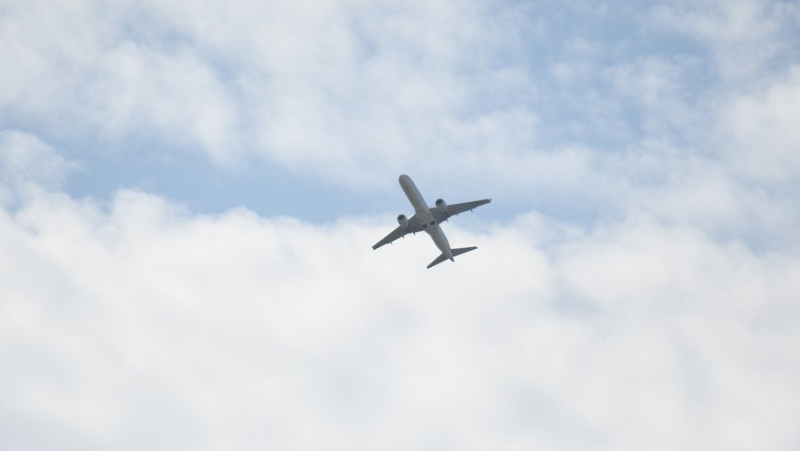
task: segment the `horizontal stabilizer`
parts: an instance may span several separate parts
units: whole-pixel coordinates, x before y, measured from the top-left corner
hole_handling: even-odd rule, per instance
[[[474,245],[473,247],[461,248],[452,249],[451,252],[453,257],[469,252],[478,248]],[[429,269],[434,266],[439,264],[448,259],[448,257],[443,253],[438,257],[431,263],[426,267]]]
[[[471,251],[477,249],[476,245],[471,247],[451,249],[452,254],[454,257]]]

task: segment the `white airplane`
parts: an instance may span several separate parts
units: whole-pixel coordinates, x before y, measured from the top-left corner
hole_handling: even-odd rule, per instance
[[[433,208],[429,208],[411,178],[404,174],[399,177],[399,183],[415,210],[415,214],[409,218],[402,214],[397,217],[398,227],[372,247],[376,249],[410,233],[414,234],[421,231],[427,231],[442,254],[426,267],[430,268],[448,259],[454,262],[454,257],[476,249],[477,247],[472,247],[451,249],[446,236],[440,227],[441,223],[448,220],[452,216],[468,211],[472,211],[476,207],[489,203],[492,199],[486,199],[451,205],[447,205],[443,199],[437,199]]]

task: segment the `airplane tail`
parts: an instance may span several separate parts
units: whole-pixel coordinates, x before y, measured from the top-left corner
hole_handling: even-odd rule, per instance
[[[470,247],[451,249],[452,256],[454,257],[471,251],[477,249],[477,246]],[[448,258],[443,252],[440,256],[435,259],[432,263],[427,266],[428,269],[448,259]]]

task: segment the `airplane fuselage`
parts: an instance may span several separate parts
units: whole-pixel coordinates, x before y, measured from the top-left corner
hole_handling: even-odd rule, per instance
[[[443,231],[431,213],[427,204],[411,178],[404,174],[399,177],[399,182],[408,199],[415,210],[416,217],[424,231],[428,233],[439,250],[450,260],[454,260],[450,246],[447,238]]]

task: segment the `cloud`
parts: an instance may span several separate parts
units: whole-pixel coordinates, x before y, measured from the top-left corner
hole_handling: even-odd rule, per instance
[[[521,215],[512,223],[491,225],[476,235],[448,222],[451,243],[479,245],[479,252],[432,270],[423,268],[434,254],[426,236],[413,237],[375,253],[368,246],[387,231],[381,218],[351,217],[323,226],[288,218],[263,218],[243,208],[212,216],[195,215],[163,198],[139,191],[121,190],[106,207],[42,189],[28,196],[20,209],[0,215],[0,323],[1,345],[0,410],[4,447],[38,449],[57,442],[67,449],[292,448],[406,449],[433,446],[446,449],[481,449],[494,444],[510,449],[663,448],[791,449],[800,442],[797,432],[800,362],[796,356],[800,260],[795,253],[756,253],[736,242],[717,242],[696,228],[633,218],[589,228],[560,224],[536,214]]]
[[[0,134],[0,205],[5,205],[14,200],[20,191],[28,189],[32,185],[54,187],[62,183],[68,173],[78,167],[76,163],[66,160],[54,149],[36,136],[28,133],[12,130],[2,130]]]
[[[71,9],[54,3],[51,8],[11,8],[4,18],[0,43],[12,72],[0,90],[0,113],[20,126],[59,140],[96,135],[125,150],[126,143],[154,140],[167,147],[198,152],[225,166],[256,158],[276,162],[290,169],[309,171],[343,182],[361,185],[375,181],[375,172],[394,174],[421,155],[449,158],[457,149],[440,136],[454,123],[466,126],[481,119],[472,105],[490,93],[499,103],[488,115],[519,110],[517,89],[531,85],[519,70],[496,65],[509,34],[502,27],[503,15],[478,3],[407,3],[401,9],[382,4],[316,2],[314,7],[282,2],[258,5],[243,1],[230,4],[179,2],[144,5],[122,2],[108,8],[88,0]],[[499,122],[497,132],[514,134],[510,124]],[[499,80],[489,93],[478,86]]]
[[[140,127],[144,126],[150,128],[161,137],[162,142],[204,149],[212,159],[220,163],[229,163],[231,149],[239,145],[235,139],[237,107],[215,72],[190,52],[179,51],[175,54],[165,55],[132,43],[124,43],[104,57],[102,70],[104,74],[95,87],[96,91],[93,96],[95,121],[106,132],[118,137],[126,137]]]
[[[761,78],[768,67],[785,65],[788,60],[783,56],[793,52],[791,42],[797,38],[795,26],[800,11],[795,3],[767,0],[739,0],[731,2],[714,0],[703,2],[676,1],[668,5],[660,5],[652,9],[655,22],[684,33],[698,40],[708,47],[716,63],[717,75],[724,81],[732,86]]]
[[[732,151],[729,160],[736,172],[763,183],[771,183],[797,180],[800,175],[800,159],[796,150],[800,147],[800,134],[792,122],[792,114],[800,105],[800,67],[795,67],[784,80],[777,81],[753,93],[742,94],[732,99],[720,121],[722,133],[730,137]]]

